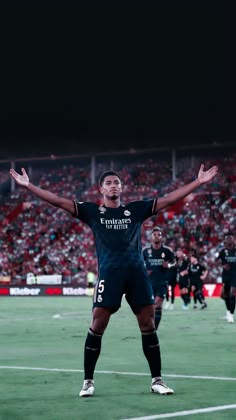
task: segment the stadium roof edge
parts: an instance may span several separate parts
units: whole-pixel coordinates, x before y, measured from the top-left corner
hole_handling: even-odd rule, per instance
[[[217,141],[207,144],[191,144],[175,146],[161,147],[140,149],[136,149],[132,147],[118,151],[116,150],[112,150],[104,152],[95,152],[78,154],[62,155],[55,155],[36,157],[9,157],[6,159],[0,159],[0,163],[17,162],[27,162],[40,161],[61,160],[85,158],[90,158],[93,156],[105,156],[113,156],[128,155],[126,154],[133,155],[146,153],[159,152],[165,152],[189,150],[189,151],[199,149],[207,149],[211,148],[214,149],[218,149],[228,147],[235,147],[235,142],[230,142]]]

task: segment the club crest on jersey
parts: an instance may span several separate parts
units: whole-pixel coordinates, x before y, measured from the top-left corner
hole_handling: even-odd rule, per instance
[[[148,249],[148,255],[151,256],[152,254],[152,249]]]
[[[163,252],[162,251],[161,258],[164,258],[165,257],[165,253]]]
[[[128,210],[125,210],[124,213],[125,216],[130,216],[131,214],[132,213]]]
[[[106,212],[106,208],[105,207],[101,205],[99,208],[100,213],[103,214]]]

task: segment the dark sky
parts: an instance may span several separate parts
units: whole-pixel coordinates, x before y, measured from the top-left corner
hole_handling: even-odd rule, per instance
[[[89,150],[117,149],[127,147],[159,146],[170,144],[183,144],[190,141],[207,142],[212,139],[235,135],[233,126],[225,130],[223,114],[224,93],[223,88],[223,39],[222,4],[200,0],[145,0],[73,1],[69,0],[61,1],[8,1],[1,2],[1,24],[3,32],[1,59],[2,80],[0,126],[1,145],[0,158],[27,155],[47,155],[52,151],[66,154],[83,152]]]

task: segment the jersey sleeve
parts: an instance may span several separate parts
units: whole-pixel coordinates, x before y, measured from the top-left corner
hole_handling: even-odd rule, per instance
[[[176,260],[175,255],[172,249],[170,247],[169,255],[169,259],[170,263],[174,263]]]
[[[135,211],[136,219],[141,222],[142,222],[148,218],[153,216],[156,214],[155,211],[155,207],[157,199],[152,199],[150,200],[143,200],[131,202],[129,204],[129,209],[130,207],[131,211]]]
[[[217,261],[224,265],[225,264],[226,264],[225,256],[224,251],[225,250],[221,250],[218,255],[216,259],[216,261]]]
[[[204,264],[200,264],[201,272],[201,273],[205,273],[203,272],[208,271],[207,268],[208,267]]]
[[[148,269],[146,270],[151,270],[151,268],[148,257],[148,248],[144,248],[143,252],[143,256],[146,268]]]
[[[74,204],[75,211],[73,215],[76,218],[80,220],[89,225],[92,218],[93,217],[94,209],[96,206],[96,204],[95,203],[83,202],[79,202],[75,200],[74,201],[73,200]]]

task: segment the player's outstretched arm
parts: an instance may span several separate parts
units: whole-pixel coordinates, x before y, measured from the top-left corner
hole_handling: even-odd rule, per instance
[[[204,172],[204,167],[203,163],[200,167],[199,171],[198,176],[195,180],[188,184],[175,190],[163,197],[158,198],[156,205],[156,212],[157,212],[173,204],[182,199],[198,188],[201,185],[210,182],[215,176],[218,172],[218,167],[216,166],[212,166],[209,170],[205,171]]]
[[[36,186],[31,183],[30,182],[29,178],[24,168],[21,169],[22,173],[23,174],[20,174],[13,169],[10,169],[9,174],[10,172],[11,177],[15,180],[17,184],[27,189],[42,200],[56,207],[63,209],[72,214],[74,213],[74,204],[72,200],[66,198],[60,197],[53,193],[44,189],[40,188]]]

